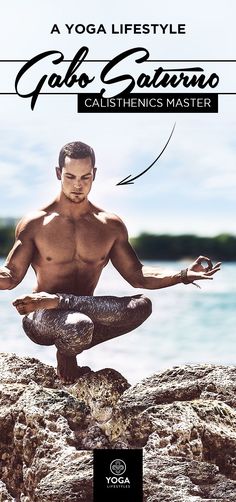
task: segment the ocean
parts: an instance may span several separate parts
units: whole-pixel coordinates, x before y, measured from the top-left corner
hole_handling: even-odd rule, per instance
[[[179,365],[195,363],[209,363],[229,365],[235,365],[236,357],[236,262],[223,264],[221,271],[216,274],[213,281],[200,281],[201,290],[192,285],[180,285],[158,290],[141,290],[135,289],[125,282],[115,269],[109,264],[104,270],[95,294],[100,295],[113,295],[122,296],[143,293],[151,299],[153,304],[153,313],[145,323],[132,332],[102,344],[82,353],[77,359],[79,365],[88,365],[95,371],[108,367],[112,368],[120,372],[132,384],[158,371]],[[0,292],[0,315],[1,351],[15,353],[20,356],[36,357],[43,362],[55,366],[55,347],[45,347],[37,345],[27,338],[21,326],[21,317],[10,303],[18,296],[32,291],[35,282],[33,270],[29,270],[22,283],[14,290]],[[181,262],[144,262],[148,265],[177,271],[188,264]]]

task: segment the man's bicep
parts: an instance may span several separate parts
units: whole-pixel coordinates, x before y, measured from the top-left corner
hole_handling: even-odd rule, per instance
[[[127,236],[123,236],[116,240],[111,251],[110,255],[111,261],[114,266],[122,276],[126,280],[133,286],[138,286],[138,278],[142,265],[137,256],[134,250],[128,240]]]
[[[30,234],[28,230],[24,230],[16,233],[16,237],[15,242],[11,250],[8,255],[6,260],[5,265],[10,272],[13,280],[17,284],[22,280],[32,260],[35,248],[32,236]]]

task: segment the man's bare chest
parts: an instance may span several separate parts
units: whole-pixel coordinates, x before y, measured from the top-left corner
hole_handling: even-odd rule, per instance
[[[40,228],[35,239],[36,249],[36,260],[41,260],[54,263],[68,263],[76,261],[93,265],[101,263],[107,260],[109,253],[114,242],[114,236],[112,232],[104,222],[84,220],[77,222],[70,221],[69,219],[60,219],[62,218],[47,222]]]

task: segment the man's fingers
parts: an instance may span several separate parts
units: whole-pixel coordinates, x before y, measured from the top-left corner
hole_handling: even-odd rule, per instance
[[[219,269],[220,269],[221,265],[221,262],[220,262],[216,264],[215,264],[213,268],[212,269],[212,270]]]
[[[212,275],[219,271],[220,269],[220,267],[216,267],[216,266],[211,270],[206,272],[205,274],[208,275]]]
[[[212,269],[213,265],[211,259],[207,257],[201,255],[197,258],[196,263],[201,265],[202,261],[206,261],[207,263],[208,269]]]
[[[202,275],[197,279],[194,280],[202,279],[213,280],[213,277],[212,277],[208,275],[204,274]]]
[[[212,277],[216,272],[220,270],[220,268],[216,268],[218,269],[211,270],[200,275],[199,278],[200,279],[208,279],[213,280],[213,277]],[[197,280],[196,278],[195,280]]]

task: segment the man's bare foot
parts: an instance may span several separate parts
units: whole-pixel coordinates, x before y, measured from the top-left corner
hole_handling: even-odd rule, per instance
[[[91,372],[91,370],[88,366],[80,367],[77,364],[76,356],[68,356],[64,354],[63,354],[57,350],[57,374],[58,376],[63,382],[68,384],[73,383],[79,378],[83,375]]]
[[[17,310],[21,315],[25,315],[36,310],[41,309],[50,309],[57,308],[59,303],[59,297],[55,294],[50,294],[46,292],[40,292],[38,293],[34,293],[26,295],[22,295],[13,301],[13,306],[15,306]]]

